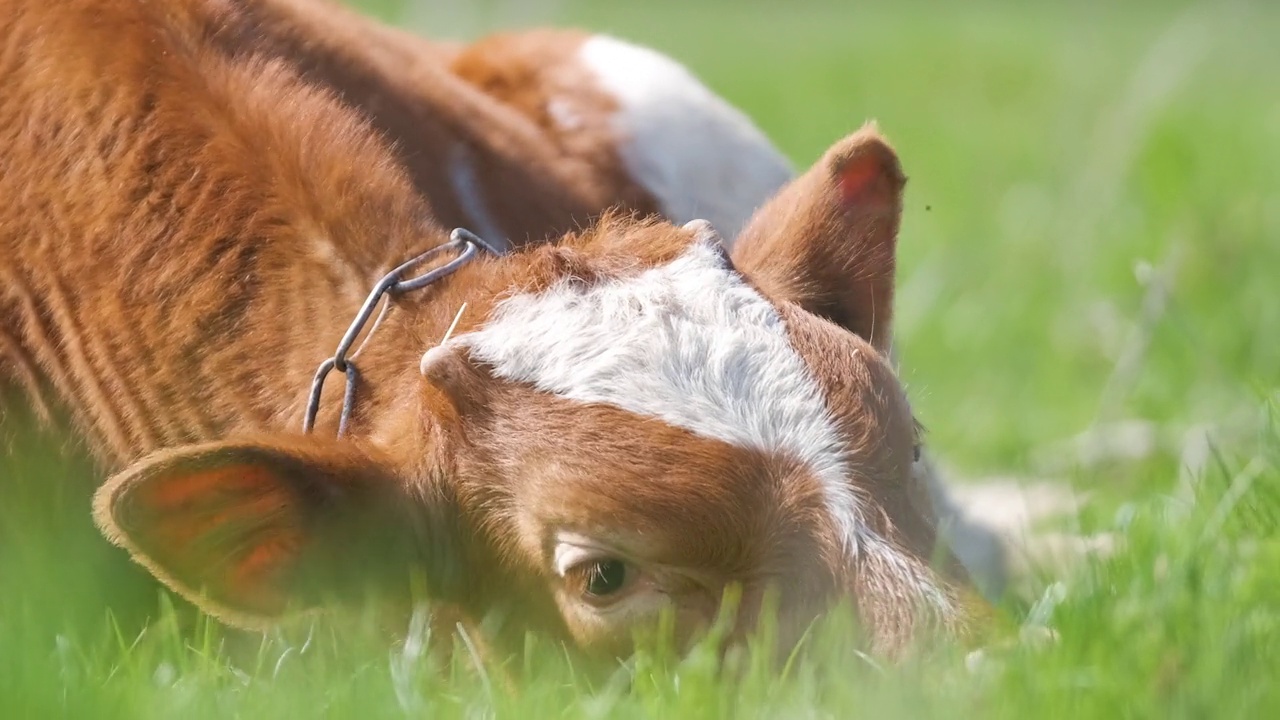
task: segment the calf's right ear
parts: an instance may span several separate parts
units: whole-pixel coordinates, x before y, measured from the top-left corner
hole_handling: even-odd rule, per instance
[[[812,168],[789,184],[759,210],[733,244],[732,261],[773,297],[791,301],[854,332],[884,353],[891,345],[896,246],[905,180],[895,152],[874,126],[868,125],[832,146]]]
[[[458,513],[443,488],[428,490],[400,479],[377,450],[350,441],[294,435],[267,435],[164,450],[150,456],[108,480],[95,495],[95,519],[104,534],[175,591],[230,625],[262,627],[291,609],[310,610],[330,601],[359,600],[353,594],[409,594],[411,573],[422,572],[433,597],[450,595],[462,574],[458,546]]]

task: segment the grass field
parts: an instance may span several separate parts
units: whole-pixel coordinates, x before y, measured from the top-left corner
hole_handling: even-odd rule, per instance
[[[0,717],[608,717],[1261,717],[1280,704],[1280,283],[1280,94],[1276,90],[1280,10],[1269,3],[960,3],[745,0],[479,2],[367,1],[372,12],[438,36],[464,36],[517,23],[577,24],[653,45],[679,58],[754,118],[800,167],[866,118],[875,118],[900,151],[910,182],[900,248],[898,334],[905,376],[934,450],[957,477],[1049,478],[1092,493],[1076,530],[1116,532],[1123,540],[1114,556],[1070,570],[1047,567],[1029,595],[1008,601],[1015,621],[1054,626],[1059,642],[997,651],[976,671],[967,670],[959,647],[892,668],[849,652],[849,629],[827,626],[812,635],[808,654],[777,678],[748,656],[737,680],[718,679],[707,654],[679,663],[641,655],[603,684],[576,676],[553,648],[533,644],[523,663],[532,680],[515,693],[464,659],[442,672],[408,646],[388,647],[359,629],[321,632],[307,640],[283,632],[245,651],[207,621],[179,630],[183,611],[165,612],[142,633],[140,617],[157,608],[156,590],[100,541],[89,523],[86,497],[93,474],[82,459],[12,414],[0,421]]]

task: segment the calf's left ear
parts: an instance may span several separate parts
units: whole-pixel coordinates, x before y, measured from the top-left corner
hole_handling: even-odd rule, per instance
[[[896,247],[905,181],[895,151],[870,124],[832,146],[816,164],[760,208],[733,244],[733,262],[773,297],[795,303],[858,334],[883,353],[891,346]]]
[[[456,511],[444,497],[432,497],[397,478],[377,451],[349,442],[305,436],[261,436],[165,450],[148,457],[107,481],[95,495],[95,519],[104,534],[175,591],[229,624],[259,628],[292,609],[313,609],[331,600],[356,600],[351,595],[367,592],[409,595],[410,568],[420,568],[433,595],[446,590],[457,573]]]

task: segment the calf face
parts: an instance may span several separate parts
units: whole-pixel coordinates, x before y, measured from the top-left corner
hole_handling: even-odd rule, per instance
[[[446,342],[412,300],[378,332],[385,353],[418,341],[413,367],[386,373],[354,438],[262,434],[170,450],[148,457],[103,485],[95,513],[105,532],[175,589],[234,624],[256,625],[287,612],[371,592],[386,603],[408,603],[417,576],[429,596],[473,622],[500,616],[493,639],[515,643],[527,629],[557,634],[590,654],[626,654],[635,631],[670,610],[680,639],[692,639],[713,620],[726,589],[742,592],[737,631],[750,630],[773,592],[784,646],[836,600],[850,600],[876,649],[894,653],[929,631],[963,633],[973,612],[962,571],[948,558],[937,564],[935,513],[915,471],[920,447],[910,406],[886,357],[890,335],[894,248],[903,178],[892,149],[868,128],[842,142],[759,212],[731,249],[704,221],[682,227],[615,217],[558,243],[471,265],[432,304],[468,302]]]

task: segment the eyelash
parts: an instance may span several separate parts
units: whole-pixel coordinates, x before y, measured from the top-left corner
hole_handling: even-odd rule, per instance
[[[588,597],[607,598],[613,595],[627,583],[633,570],[628,564],[615,558],[602,557],[597,559],[582,562],[568,570],[565,577],[573,579],[573,584],[581,594]],[[623,576],[615,589],[605,593],[595,593],[591,591],[592,583],[598,579],[605,579],[605,574],[611,570],[618,570],[614,565],[620,566]],[[604,566],[611,566],[608,570]]]

